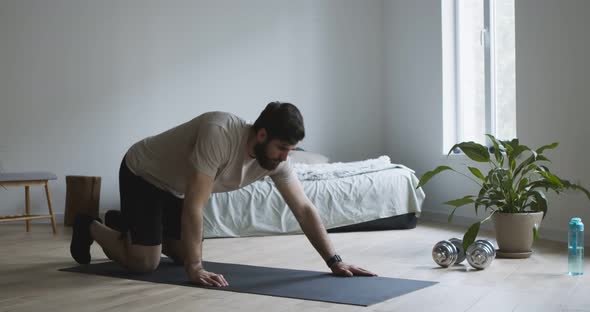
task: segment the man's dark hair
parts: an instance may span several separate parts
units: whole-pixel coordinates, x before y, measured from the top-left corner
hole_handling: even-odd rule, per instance
[[[253,125],[253,129],[257,131],[263,128],[266,129],[268,136],[268,140],[277,139],[287,142],[292,145],[296,144],[304,138],[305,134],[303,118],[300,112],[296,106],[290,103],[282,102],[270,102],[262,112]]]

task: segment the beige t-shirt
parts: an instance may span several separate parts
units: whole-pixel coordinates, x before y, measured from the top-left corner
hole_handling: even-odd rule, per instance
[[[195,170],[214,178],[213,192],[227,192],[243,187],[266,176],[270,176],[275,184],[289,183],[297,179],[294,173],[289,159],[280,163],[276,169],[271,171],[262,168],[257,161],[248,155],[246,145],[251,125],[235,115],[223,112],[210,112],[201,115],[185,123],[157,135],[146,138],[134,144],[128,151],[126,155],[126,163],[130,170],[135,174],[143,178],[158,188],[168,191],[178,197],[183,198],[189,176]]]

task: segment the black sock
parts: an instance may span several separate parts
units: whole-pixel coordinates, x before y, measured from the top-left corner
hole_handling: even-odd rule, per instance
[[[100,218],[95,218],[88,215],[82,214],[78,214],[75,218],[73,226],[73,231],[72,238],[70,246],[70,251],[72,256],[77,263],[83,264],[87,264],[91,261],[90,251],[90,247],[94,241],[91,235],[90,230],[90,226],[94,220],[101,222]]]

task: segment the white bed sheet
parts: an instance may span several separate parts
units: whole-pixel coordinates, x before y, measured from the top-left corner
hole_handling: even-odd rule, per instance
[[[316,180],[301,180],[304,191],[317,208],[323,223],[327,229],[410,213],[420,214],[425,195],[421,188],[416,190],[418,179],[411,169],[402,166],[395,168],[389,168],[344,177]],[[302,233],[301,229],[295,218],[269,177],[238,190],[230,192],[212,194],[204,212],[204,236],[208,238],[217,237],[238,237]]]

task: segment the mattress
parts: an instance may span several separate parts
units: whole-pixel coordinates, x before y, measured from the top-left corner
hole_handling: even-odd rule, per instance
[[[361,224],[381,219],[385,220],[404,215],[419,216],[425,196],[422,189],[416,189],[418,178],[414,175],[414,171],[402,165],[391,164],[388,157],[384,156],[377,159],[357,162],[310,165],[293,165],[306,194],[314,204],[326,229],[345,228],[352,225]],[[204,237],[236,237],[302,233],[300,226],[270,178],[267,177],[240,189],[229,192],[212,194],[204,211]]]

